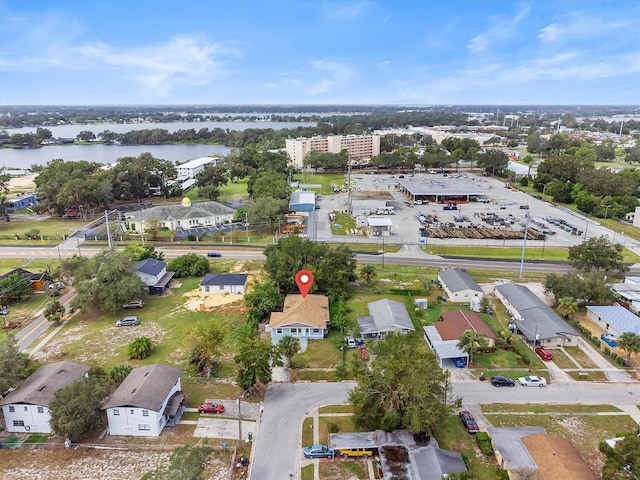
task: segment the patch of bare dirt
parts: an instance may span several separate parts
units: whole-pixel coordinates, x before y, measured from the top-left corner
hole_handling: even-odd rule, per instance
[[[16,450],[0,450],[0,478],[18,478],[26,480],[51,480],[55,479],[76,480],[137,480],[146,473],[169,464],[171,451],[139,450],[100,450],[80,448],[74,448],[69,450],[59,449],[38,449],[23,448]],[[207,478],[214,480],[223,480],[228,473],[228,467],[219,459],[211,455],[207,463]]]

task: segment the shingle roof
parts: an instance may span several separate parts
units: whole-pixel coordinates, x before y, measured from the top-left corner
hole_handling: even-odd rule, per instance
[[[628,332],[632,332],[640,335],[640,318],[620,305],[613,306],[587,306],[588,310],[593,312],[599,317],[603,319],[621,333]]]
[[[181,204],[171,204],[154,206],[148,209],[133,213],[129,217],[135,220],[141,220],[145,221],[154,220],[167,221],[203,218],[219,215],[228,215],[235,214],[236,210],[218,202],[210,201],[204,202],[194,202],[188,207]]]
[[[414,331],[415,328],[407,311],[405,305],[399,302],[387,299],[382,299],[368,304],[369,313],[373,317],[376,327],[381,331],[386,331],[394,327],[397,327]]]
[[[299,295],[286,295],[283,308],[283,312],[275,312],[271,313],[269,324],[270,327],[278,327],[295,324],[300,324],[318,328],[327,328],[327,324],[330,320],[329,305],[328,297],[321,295],[308,295],[304,298]]]
[[[457,292],[467,290],[472,290],[482,292],[482,290],[469,274],[461,270],[453,269],[440,271],[438,275],[442,281],[451,292]]]
[[[156,276],[166,267],[166,263],[162,261],[151,258],[146,259],[136,263],[136,270],[143,273],[150,275]]]
[[[440,313],[443,321],[433,323],[443,340],[451,340],[458,339],[463,335],[466,330],[470,330],[488,338],[497,339],[496,335],[477,313],[472,311],[457,310],[453,311],[444,311]]]
[[[541,299],[525,286],[511,283],[506,283],[494,287],[517,311],[524,320],[516,320],[517,329],[530,341],[538,339],[547,339],[565,335],[578,335],[577,331],[561,318]]]
[[[134,368],[111,396],[102,408],[103,410],[115,407],[125,407],[129,406],[147,409],[152,411],[159,412],[170,391],[179,379],[181,375],[181,370],[166,365],[158,364],[153,364]]]
[[[55,393],[59,390],[67,386],[71,383],[81,378],[89,371],[90,367],[69,361],[63,361],[42,366],[30,376],[19,386],[0,401],[0,405],[18,404],[18,403],[44,406],[48,406],[54,398]]]
[[[245,285],[247,281],[248,274],[206,274],[201,283],[201,285],[215,286],[238,285]]]

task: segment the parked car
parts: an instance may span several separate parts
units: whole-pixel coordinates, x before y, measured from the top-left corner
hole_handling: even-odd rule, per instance
[[[546,361],[550,361],[552,360],[552,356],[551,352],[547,350],[540,346],[535,346],[534,351],[542,360]]]
[[[519,383],[523,386],[535,386],[542,387],[546,385],[546,379],[542,377],[536,376],[524,376],[526,377],[522,377],[518,378]]]
[[[502,376],[492,376],[490,380],[492,385],[497,386],[495,387],[507,386],[511,387],[515,386],[515,382],[514,379],[508,377]]]
[[[140,308],[144,307],[144,302],[141,300],[131,300],[123,305],[123,308],[127,309],[130,308]]]
[[[127,326],[132,326],[137,325],[140,323],[137,316],[126,316],[116,321],[116,327]]]
[[[65,285],[64,282],[58,281],[59,282],[54,282],[49,285],[48,288],[52,290],[56,289],[57,290],[64,289]]]
[[[205,413],[220,414],[225,411],[225,407],[221,404],[210,402],[205,402],[200,404],[198,408],[198,413]]]
[[[344,338],[347,346],[347,348],[356,348],[357,345],[355,339],[352,337],[348,336]]]
[[[307,458],[332,458],[335,456],[335,452],[331,449],[330,449],[325,445],[317,444],[313,445],[303,448],[303,455]]]
[[[465,359],[462,357],[456,357],[458,358],[454,358],[453,361],[456,367],[459,368],[464,368],[466,365]]]
[[[461,420],[468,432],[473,434],[479,432],[479,427],[477,424],[475,419],[469,411],[462,411],[458,413]]]
[[[9,308],[7,307],[1,307],[0,310],[0,315],[8,315],[9,313]]]
[[[365,459],[369,457],[369,456],[373,456],[373,450],[366,448],[354,448],[350,449],[339,449],[339,453],[343,458],[354,457],[361,457]]]
[[[207,255],[207,257],[218,258],[222,256],[220,252],[208,252]]]

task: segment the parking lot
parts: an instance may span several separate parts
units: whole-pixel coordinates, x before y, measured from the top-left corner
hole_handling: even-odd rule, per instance
[[[412,182],[416,181],[436,185],[440,192],[458,191],[473,187],[475,192],[482,191],[481,200],[458,204],[454,211],[447,203],[432,202],[415,205],[410,196],[401,191],[401,182],[406,182],[408,175],[401,177],[388,174],[351,174],[352,192],[379,191],[389,192],[394,198],[387,205],[394,207],[394,215],[386,215],[393,223],[391,236],[383,238],[386,243],[409,244],[446,245],[454,242],[458,245],[501,246],[518,246],[523,244],[522,235],[517,239],[493,239],[471,238],[444,239],[420,236],[420,229],[423,225],[416,216],[419,211],[426,217],[438,220],[432,225],[445,226],[449,229],[464,228],[474,225],[489,229],[501,229],[515,232],[524,230],[529,215],[529,228],[546,233],[544,240],[527,240],[531,245],[567,247],[582,242],[586,238],[603,235],[626,246],[627,239],[601,226],[596,222],[523,192],[506,187],[504,181],[470,172],[449,175],[420,173],[410,177]],[[309,219],[316,225],[315,240],[334,241],[339,238],[349,243],[382,242],[380,237],[368,238],[347,236],[337,237],[330,232],[329,212],[347,212],[348,193],[324,194],[319,204],[321,208],[315,212],[316,219]],[[487,223],[486,218],[493,219],[493,224]]]

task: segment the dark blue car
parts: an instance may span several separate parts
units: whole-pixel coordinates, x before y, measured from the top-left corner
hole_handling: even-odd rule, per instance
[[[208,251],[207,256],[210,257],[218,258],[222,256],[221,253],[217,252],[209,252]]]
[[[466,365],[466,363],[463,357],[458,357],[453,359],[455,366],[459,368],[464,368]]]

